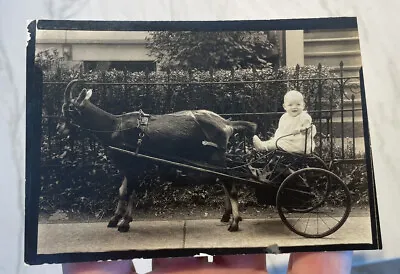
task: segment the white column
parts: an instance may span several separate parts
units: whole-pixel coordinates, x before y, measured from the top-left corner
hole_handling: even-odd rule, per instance
[[[301,66],[305,65],[304,64],[304,34],[303,30],[290,30],[286,31],[286,66],[295,66],[298,64]]]

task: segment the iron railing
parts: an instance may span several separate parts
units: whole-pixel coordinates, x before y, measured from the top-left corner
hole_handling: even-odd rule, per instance
[[[193,78],[193,71],[188,71],[185,80],[179,79],[172,79],[171,72],[167,72],[166,81],[150,80],[150,72],[146,72],[143,81],[134,82],[120,81],[108,81],[105,77],[99,81],[89,81],[84,85],[96,88],[97,100],[103,108],[111,112],[126,112],[142,108],[146,112],[158,114],[181,110],[188,108],[206,108],[214,111],[227,118],[234,119],[243,119],[255,122],[262,125],[259,133],[266,138],[273,131],[282,112],[281,104],[284,92],[290,89],[296,89],[305,94],[307,109],[312,117],[318,132],[316,153],[327,161],[336,160],[347,162],[351,161],[360,162],[365,161],[363,153],[364,149],[362,114],[362,110],[359,98],[359,76],[344,76],[343,64],[341,61],[338,75],[325,75],[320,64],[309,78],[299,65],[293,72],[286,77],[276,77],[272,79],[260,79],[260,72],[254,69],[250,78],[237,80],[236,71],[232,70],[228,79],[216,79],[214,70],[210,70],[208,79],[198,80]],[[44,81],[44,92],[42,137],[42,166],[51,166],[55,159],[62,155],[65,144],[69,145],[71,154],[85,161],[82,165],[95,166],[101,147],[92,139],[84,137],[79,140],[62,140],[55,130],[61,115],[62,93],[69,81]],[[222,107],[218,97],[230,98],[226,106]],[[243,90],[250,97],[240,97],[236,90]],[[268,98],[268,88],[274,90],[274,98]],[[195,89],[200,92],[193,93],[196,98],[191,97],[190,89]],[[263,100],[267,100],[269,107],[263,107]],[[180,96],[184,96],[185,100],[179,100]],[[158,99],[159,107],[155,107]],[[222,93],[215,93],[219,89]],[[232,96],[239,99],[235,101]],[[164,96],[161,100],[158,96]],[[58,95],[52,94],[57,91]]]

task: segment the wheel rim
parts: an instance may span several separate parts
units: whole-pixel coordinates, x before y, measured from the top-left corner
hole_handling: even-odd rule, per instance
[[[351,208],[351,198],[349,190],[343,181],[335,174],[325,169],[317,168],[304,168],[293,173],[286,178],[279,187],[276,199],[276,205],[281,219],[290,230],[299,235],[309,238],[320,238],[325,237],[335,232],[342,226],[349,216]],[[307,188],[301,185],[301,180],[306,180],[311,187]]]

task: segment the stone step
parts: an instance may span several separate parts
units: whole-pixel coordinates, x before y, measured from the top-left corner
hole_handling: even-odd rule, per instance
[[[304,55],[304,61],[305,65],[317,65],[320,63],[325,66],[338,66],[342,60],[344,64],[352,66],[361,66],[361,57],[360,50],[354,50],[352,51],[335,51],[313,52],[306,52]]]
[[[361,124],[363,121],[363,119],[361,115],[355,115],[358,113],[362,114],[361,113],[361,111],[357,112],[355,111],[354,120],[353,117],[351,115],[347,116],[343,115],[343,122],[346,123],[352,123],[353,121],[356,123],[360,122]],[[332,117],[333,124],[334,123],[341,123],[342,119],[342,118],[340,114],[341,113],[337,113],[336,115]]]
[[[340,78],[340,73],[342,69],[343,71],[343,77],[359,77],[360,75],[360,71],[359,73],[361,66],[359,65],[351,65],[353,66],[347,65],[343,65],[343,68],[339,67],[341,66],[339,65],[335,66],[331,66],[330,68],[331,72],[337,74]],[[358,81],[359,83],[359,79],[351,79],[351,81]]]
[[[304,38],[307,39],[313,39],[334,38],[355,37],[356,37],[360,36],[357,29],[343,29],[339,30],[335,29],[329,30],[331,29],[323,29],[321,30],[304,31]]]
[[[332,132],[330,132],[330,135],[335,138],[348,137],[348,138],[359,137],[363,137],[364,135],[364,131],[363,122],[358,119],[353,123],[351,119],[346,119],[343,123],[339,120],[334,121],[331,126],[332,126]],[[328,135],[327,123],[322,123],[320,127],[319,122],[314,120],[315,125],[317,129],[317,132],[323,133],[324,135]],[[343,125],[343,133],[342,130],[342,125]]]
[[[349,119],[353,117],[353,112],[354,114],[354,118],[355,120],[360,119],[358,120],[362,121],[362,113],[361,106],[359,107],[355,106],[355,110],[353,111],[352,112],[351,107],[347,108],[344,108],[343,115],[344,119]],[[334,113],[333,114],[333,121],[340,120],[341,120],[342,113],[340,109],[338,109],[338,111]]]
[[[349,51],[360,50],[360,46],[358,37],[347,37],[343,38],[336,38],[314,39],[304,39],[304,48],[305,52],[314,52],[345,51]]]
[[[363,137],[357,137],[354,139],[355,149],[355,153],[357,154],[361,154],[365,153],[365,142]],[[350,148],[352,152],[353,143],[353,139],[351,138],[345,138],[343,141],[345,149],[346,151],[346,148]],[[334,141],[334,145],[337,147],[341,147],[342,145],[342,139],[340,138],[336,138],[332,141]]]
[[[352,114],[351,109],[353,109],[353,104],[351,100],[349,100],[345,99],[343,103],[344,115],[346,117],[350,117]],[[355,116],[362,116],[362,112],[360,109],[362,108],[361,101],[360,99],[355,99],[354,102]],[[329,102],[323,100],[321,110],[325,110],[329,111],[330,110],[330,106]],[[334,117],[341,116],[341,108],[339,105],[339,108],[333,109],[333,115]],[[318,113],[313,113],[312,115],[316,117],[318,116]],[[321,115],[323,116],[323,117],[330,114],[325,113]],[[314,109],[310,107],[309,110],[313,112]],[[319,108],[314,111],[319,111]]]
[[[341,121],[341,119],[342,113],[340,109],[336,109],[332,111],[332,117],[333,121]],[[352,108],[345,108],[343,112],[343,115],[344,119],[352,119],[353,115],[353,111],[349,110]],[[325,109],[328,111],[321,114],[321,120],[325,122],[331,116],[329,110],[330,109]],[[362,119],[362,112],[361,110],[357,110],[357,106],[355,111],[354,109],[354,115],[355,119]],[[319,112],[318,110],[314,113],[310,110],[310,115],[316,120],[320,119],[319,118]]]

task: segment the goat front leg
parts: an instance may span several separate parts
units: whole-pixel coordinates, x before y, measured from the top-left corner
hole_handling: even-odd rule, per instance
[[[223,187],[225,195],[224,200],[224,204],[225,206],[223,215],[221,219],[221,222],[229,222],[231,214],[232,214],[232,208],[231,204],[230,195],[227,189],[223,183]]]
[[[230,202],[232,211],[232,221],[227,231],[234,232],[239,230],[239,222],[243,220],[242,219],[239,213],[238,202],[238,195],[237,190],[235,185],[230,183],[224,183],[224,187],[229,195]]]
[[[108,227],[117,227],[118,224],[126,212],[129,196],[128,197],[127,183],[127,179],[125,176],[124,178],[121,185],[119,189],[119,199],[117,207],[115,213],[110,220],[108,224]]]
[[[132,219],[134,201],[135,193],[135,192],[133,189],[130,193],[132,194],[130,196],[129,194],[129,199],[126,212],[121,223],[118,227],[118,231],[121,232],[128,232],[130,228],[130,222],[132,222],[133,218]]]
[[[127,176],[126,186],[128,200],[127,203],[128,203],[126,209],[122,222],[118,225],[118,231],[121,232],[128,232],[130,228],[130,223],[133,219],[132,216],[134,203],[136,195],[136,186],[137,180],[136,176]]]

